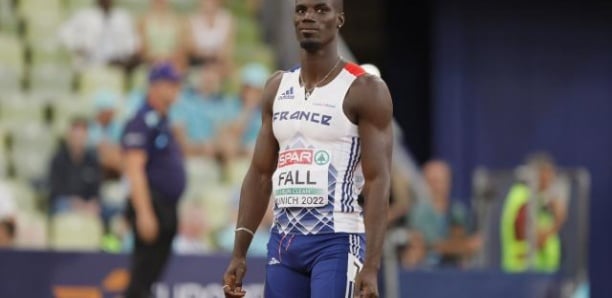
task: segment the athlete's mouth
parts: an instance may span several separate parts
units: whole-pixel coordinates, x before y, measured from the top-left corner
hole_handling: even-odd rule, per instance
[[[313,34],[318,32],[320,30],[313,28],[300,28],[299,31],[303,34]]]

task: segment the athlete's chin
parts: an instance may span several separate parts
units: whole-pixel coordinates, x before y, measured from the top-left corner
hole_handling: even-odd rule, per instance
[[[301,40],[300,43],[301,48],[309,52],[313,52],[318,50],[321,48],[322,44],[321,42],[312,40]]]

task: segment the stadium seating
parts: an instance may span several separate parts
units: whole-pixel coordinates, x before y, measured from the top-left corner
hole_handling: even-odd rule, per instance
[[[19,247],[44,247],[50,245],[57,249],[98,249],[101,235],[101,223],[96,219],[80,214],[66,214],[47,220],[43,184],[52,154],[57,147],[58,139],[64,135],[71,120],[77,116],[92,117],[92,95],[99,89],[112,90],[120,94],[142,94],[146,87],[148,70],[146,66],[137,66],[128,79],[120,69],[107,67],[94,67],[77,73],[73,69],[70,55],[58,40],[58,30],[61,24],[78,9],[95,5],[95,0],[0,0],[0,91],[0,160],[0,172],[18,200],[20,226],[18,243]],[[188,187],[184,196],[184,200],[197,200],[205,206],[210,227],[219,230],[226,226],[230,220],[241,182],[248,166],[248,160],[234,161],[225,172],[215,161],[206,159],[190,159],[187,163]],[[273,69],[273,54],[263,42],[261,29],[248,2],[244,0],[231,0],[225,2],[226,7],[237,17],[237,38],[234,64],[237,70],[246,63],[255,61],[263,63]],[[104,204],[117,207],[125,203],[125,189],[123,183],[111,181],[102,184],[101,195]],[[128,10],[135,19],[148,9],[150,2],[143,0],[116,0],[115,5]],[[170,2],[179,14],[186,16],[196,12],[200,4],[200,0],[178,0]],[[239,79],[237,71],[231,78],[229,93],[238,91]],[[129,112],[130,101],[126,101],[120,111]]]
[[[30,90],[37,93],[44,92],[62,93],[63,94],[70,92],[72,88],[73,78],[71,72],[66,70],[67,66],[65,63],[64,65],[56,63],[42,63],[31,66],[29,81],[30,83]]]
[[[58,30],[63,20],[63,15],[59,12],[41,10],[39,11],[33,11],[24,16],[23,16],[25,24],[25,39],[28,44],[35,44],[42,41],[57,40],[58,38]]]
[[[250,158],[240,158],[232,161],[227,165],[227,170],[226,181],[229,185],[233,185],[238,186],[241,184],[243,179],[247,172],[250,165]]]
[[[67,15],[71,15],[76,11],[79,9],[92,6],[94,2],[94,0],[65,0],[65,10],[67,14]]]
[[[133,16],[138,16],[145,12],[149,5],[149,1],[137,0],[117,0],[116,2],[117,6],[121,7],[128,10]]]
[[[36,124],[32,123],[15,129],[12,134],[13,142],[13,147],[10,154],[10,158],[14,167],[16,176],[30,181],[37,181],[45,177],[49,161],[55,148],[55,137],[49,133],[47,128],[40,124]]]
[[[90,98],[97,91],[101,89],[110,90],[119,93],[123,93],[125,85],[124,84],[124,77],[123,73],[120,69],[102,66],[89,68],[84,70],[80,77],[80,83],[78,92],[81,97]]]
[[[189,183],[189,184],[193,185],[197,185],[204,186],[212,184],[217,184],[220,180],[220,171],[219,167],[215,161],[211,159],[205,158],[191,158],[187,160],[186,165]]]
[[[1,181],[2,183],[10,192],[17,206],[17,209],[23,212],[35,212],[39,207],[39,203],[37,200],[36,194],[28,183],[22,180],[14,179]]]
[[[217,230],[226,226],[231,219],[231,215],[232,195],[236,194],[237,189],[231,187],[219,185],[211,185],[202,189],[199,199],[202,202],[207,214],[207,219],[206,217],[207,225],[213,230]]]
[[[16,2],[18,3],[17,10],[18,15],[25,18],[29,18],[30,16],[39,14],[43,12],[51,14],[60,14],[63,10],[62,0],[46,0],[42,1],[38,0],[21,0]]]
[[[101,220],[94,216],[73,212],[69,212],[53,216],[51,219],[51,232],[50,245],[52,249],[61,250],[86,250],[91,251],[100,249],[103,233],[103,228]]]
[[[40,123],[43,118],[43,111],[40,102],[31,100],[25,95],[21,93],[16,93],[6,96],[0,103],[0,123],[5,127],[14,128],[18,128],[25,124],[32,123]]]
[[[13,35],[7,34],[0,34],[0,59],[0,89],[4,92],[16,92],[20,90],[25,70],[24,57],[25,49],[20,40]]]
[[[53,109],[54,119],[52,126],[53,132],[60,137],[66,130],[71,120],[75,117],[87,117],[92,115],[93,111],[91,98],[88,98],[80,96],[68,95],[68,94],[59,97],[55,100],[51,102]]]
[[[0,0],[0,32],[16,34],[18,30],[18,22],[17,18],[13,12],[13,1],[9,0]]]
[[[50,92],[57,93],[67,93],[72,92],[74,76],[70,67],[71,63],[68,53],[59,43],[57,39],[40,39],[30,44],[31,56],[31,62],[28,81],[30,90],[37,93],[46,93]]]
[[[20,211],[17,215],[16,225],[17,229],[17,236],[15,245],[17,248],[28,249],[44,249],[48,248],[48,228],[46,216],[40,212],[34,211]]]

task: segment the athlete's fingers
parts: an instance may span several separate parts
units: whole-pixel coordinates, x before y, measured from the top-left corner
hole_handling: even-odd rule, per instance
[[[361,289],[358,291],[355,292],[359,294],[358,295],[357,297],[364,298],[377,298],[380,296],[374,290],[372,286],[365,284],[367,285],[362,285]]]
[[[235,286],[238,287],[242,287],[242,284],[243,278],[246,272],[246,268],[242,266],[240,266],[236,268],[235,273]]]
[[[235,298],[244,297],[246,293],[244,290],[237,288],[233,290],[230,290],[229,287],[225,287],[224,289],[224,293],[226,298]]]
[[[226,274],[226,276],[224,279],[224,283],[223,287],[224,295],[227,298],[235,298],[244,297],[246,293],[241,287],[237,285],[235,281],[236,279],[235,275],[231,274]]]
[[[363,285],[360,291],[360,297],[370,297],[372,293],[371,289],[367,285]]]
[[[233,289],[235,286],[235,282],[236,278],[235,276],[235,272],[231,271],[227,271],[224,276],[223,281],[224,289],[229,288]]]
[[[358,278],[355,283],[354,293],[353,297],[362,297],[361,292],[362,294],[362,283],[360,279],[361,278]]]

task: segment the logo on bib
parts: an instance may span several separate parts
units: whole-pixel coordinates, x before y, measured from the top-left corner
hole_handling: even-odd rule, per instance
[[[278,167],[280,168],[296,164],[300,165],[308,165],[312,164],[313,160],[313,150],[309,149],[296,149],[294,150],[288,150],[280,153],[278,159]]]
[[[316,165],[324,165],[329,163],[330,159],[329,155],[326,151],[322,150],[320,150],[316,152],[314,157]]]
[[[278,99],[280,100],[287,99],[294,99],[295,97],[294,93],[294,89],[295,88],[291,87],[290,88],[286,90],[282,93],[280,95]]]

